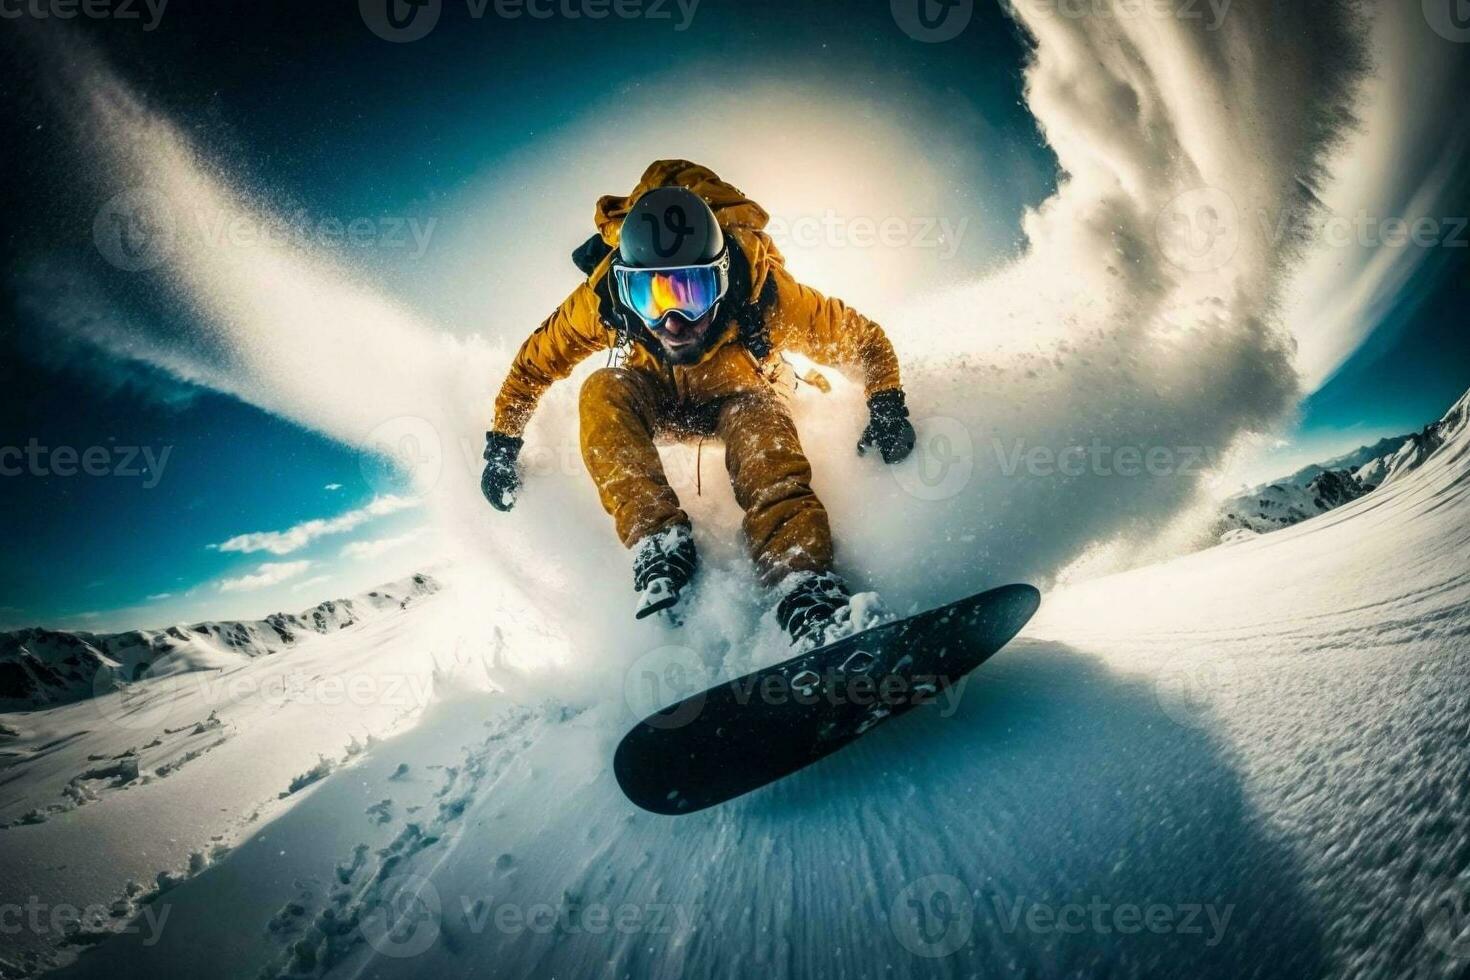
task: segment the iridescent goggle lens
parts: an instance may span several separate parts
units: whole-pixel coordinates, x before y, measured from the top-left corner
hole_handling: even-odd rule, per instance
[[[725,262],[718,261],[705,265],[652,269],[640,269],[614,265],[613,269],[622,302],[633,311],[651,328],[671,312],[677,312],[693,321],[709,312],[722,297],[727,288],[728,280]]]

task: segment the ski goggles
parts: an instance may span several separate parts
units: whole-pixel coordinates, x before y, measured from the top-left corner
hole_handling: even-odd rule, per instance
[[[729,254],[725,252],[713,262],[700,265],[660,268],[636,268],[618,265],[612,266],[621,303],[640,317],[648,327],[653,328],[669,313],[676,312],[692,321],[704,316],[718,303],[728,289]]]

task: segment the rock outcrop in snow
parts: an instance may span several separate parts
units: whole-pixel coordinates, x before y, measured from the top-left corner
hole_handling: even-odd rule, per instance
[[[1216,529],[1218,537],[1240,529],[1259,533],[1266,533],[1299,523],[1363,496],[1368,490],[1359,484],[1350,470],[1323,470],[1303,486],[1288,480],[1241,494],[1227,501]]]
[[[387,611],[400,609],[440,590],[440,582],[427,574],[417,574],[350,598],[329,600],[296,614],[276,613],[257,621],[208,622],[110,634],[31,628],[0,634],[0,712],[29,710],[81,700],[113,689],[115,685],[150,677],[232,665],[241,660],[276,653],[308,637],[336,632]]]
[[[1420,467],[1444,447],[1466,433],[1470,425],[1470,392],[1467,392],[1442,419],[1428,426],[1418,434],[1408,436],[1396,450],[1371,461],[1355,472],[1354,477],[1368,489],[1374,489]]]
[[[1470,430],[1470,390],[1442,418],[1417,433],[1383,440],[1327,462],[1310,465],[1280,481],[1243,492],[1225,501],[1214,532],[1221,540],[1239,529],[1261,534],[1291,526],[1344,505],[1419,468],[1446,445]]]

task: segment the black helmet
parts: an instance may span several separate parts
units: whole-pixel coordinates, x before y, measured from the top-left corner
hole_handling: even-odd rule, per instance
[[[646,192],[632,206],[621,227],[619,256],[623,265],[635,268],[662,268],[702,264],[716,261],[725,250],[724,235],[711,208],[700,196],[684,187],[661,187]]]

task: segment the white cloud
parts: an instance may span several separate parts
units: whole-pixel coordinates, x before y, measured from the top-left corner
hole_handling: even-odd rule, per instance
[[[342,489],[343,485],[339,483],[330,483],[324,486],[324,490],[329,491],[337,491]]]
[[[1464,215],[1462,191],[1470,129],[1458,108],[1470,78],[1470,63],[1459,44],[1449,44],[1424,26],[1426,9],[1415,3],[1388,3],[1374,8],[1371,38],[1374,73],[1365,83],[1361,122],[1335,156],[1334,180],[1323,189],[1324,217],[1314,225],[1313,248],[1285,299],[1284,316],[1299,341],[1299,365],[1309,388],[1322,383],[1394,309],[1406,287],[1426,263],[1434,263],[1457,236],[1455,215]],[[1419,247],[1396,237],[1385,221],[1400,218],[1413,234],[1429,235],[1440,247]]]
[[[254,553],[263,551],[275,555],[285,555],[298,550],[319,537],[347,532],[373,519],[418,506],[417,499],[387,495],[376,498],[364,507],[349,511],[335,517],[310,520],[281,531],[252,532],[235,536],[213,547],[223,552]]]
[[[331,577],[327,575],[316,575],[298,582],[291,587],[291,593],[298,593],[324,584],[330,581]]]
[[[147,601],[161,601],[172,597],[172,593],[168,592],[160,592],[162,593],[152,594],[146,597]]]
[[[340,556],[345,559],[361,560],[374,558],[414,540],[421,536],[422,531],[414,531],[402,535],[352,542],[343,547]]]
[[[255,591],[276,585],[298,576],[307,570],[313,564],[309,559],[289,562],[264,563],[257,566],[254,572],[237,578],[225,579],[220,582],[218,588],[221,593]]]

